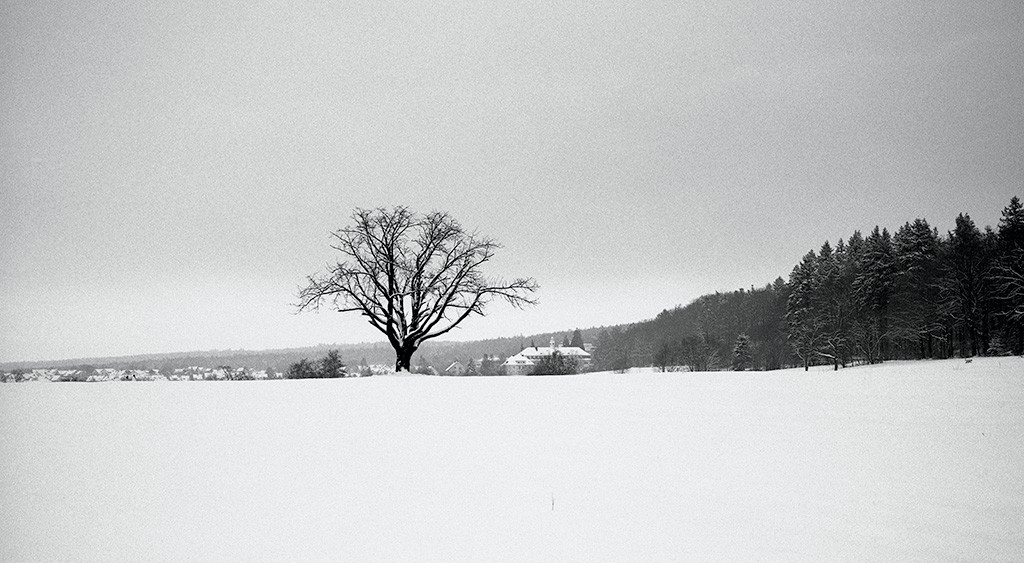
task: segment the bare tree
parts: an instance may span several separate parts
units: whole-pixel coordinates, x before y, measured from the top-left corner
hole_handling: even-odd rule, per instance
[[[1024,249],[1016,249],[1003,259],[996,263],[993,269],[993,278],[1004,300],[1008,302],[1007,316],[1014,320],[1024,320]]]
[[[354,224],[334,232],[332,246],[344,258],[325,273],[309,276],[307,285],[299,291],[298,310],[317,310],[326,305],[340,312],[357,312],[365,316],[373,327],[385,334],[396,353],[396,371],[409,370],[412,356],[424,341],[443,335],[474,313],[483,315],[485,306],[495,298],[504,300],[518,308],[537,303],[530,296],[538,287],[533,278],[517,278],[509,282],[484,276],[480,268],[492,258],[500,245],[492,239],[467,231],[447,213],[439,212],[417,215],[403,206],[390,209],[356,209],[352,217]]]

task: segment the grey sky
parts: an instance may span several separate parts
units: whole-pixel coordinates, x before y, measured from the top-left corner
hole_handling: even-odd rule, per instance
[[[922,215],[945,232],[961,210],[990,225],[1012,195],[1024,192],[1024,6],[1019,2],[665,2],[236,2],[74,2],[3,2],[0,12],[0,361],[214,348],[258,348],[379,339],[357,316],[290,314],[297,284],[331,258],[327,233],[345,223],[353,207],[404,204],[420,210],[441,209],[505,243],[491,273],[535,276],[542,305],[525,313],[497,306],[488,318],[468,320],[457,339],[635,321],[706,292],[766,283],[787,272],[809,248],[876,224],[892,227]]]

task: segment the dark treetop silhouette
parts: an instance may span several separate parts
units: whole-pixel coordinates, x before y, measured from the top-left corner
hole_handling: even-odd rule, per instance
[[[539,288],[533,278],[517,278],[509,282],[484,276],[480,269],[500,247],[498,243],[475,232],[468,232],[445,212],[435,212],[419,215],[402,206],[391,209],[356,209],[352,217],[354,224],[334,232],[333,248],[342,254],[343,260],[329,268],[327,272],[309,276],[307,285],[299,291],[299,311],[329,306],[340,312],[358,312],[367,318],[371,325],[386,335],[396,354],[396,371],[408,370],[414,353],[424,341],[443,335],[474,313],[483,315],[486,304],[496,297],[520,308],[537,302],[529,296]]]

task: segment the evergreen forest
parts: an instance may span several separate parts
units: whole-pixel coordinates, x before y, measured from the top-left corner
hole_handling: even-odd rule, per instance
[[[957,216],[953,230],[943,234],[922,218],[906,223],[894,232],[876,226],[865,236],[859,230],[833,244],[826,240],[817,250],[810,250],[783,280],[782,276],[764,287],[703,295],[689,304],[661,312],[656,318],[627,326],[604,329],[598,335],[594,352],[594,370],[623,370],[630,367],[653,365],[666,369],[710,370],[731,368],[767,370],[798,366],[829,365],[837,369],[851,364],[876,363],[887,360],[962,357],[1024,353],[1024,210],[1017,196],[1004,208],[997,228],[980,229],[966,213]]]

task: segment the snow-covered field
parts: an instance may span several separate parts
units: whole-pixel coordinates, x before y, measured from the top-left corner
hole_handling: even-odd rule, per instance
[[[752,559],[791,560],[1024,559],[1024,358],[994,358],[857,367],[834,372],[612,374],[533,378],[378,377],[343,380],[62,384],[0,384],[0,560],[221,560],[262,559],[547,560]]]

